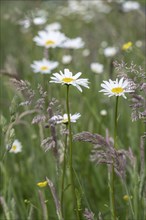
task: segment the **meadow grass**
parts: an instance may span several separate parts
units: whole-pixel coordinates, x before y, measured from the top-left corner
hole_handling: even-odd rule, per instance
[[[1,155],[0,166],[1,170],[0,193],[0,220],[40,220],[55,219],[76,220],[70,183],[69,162],[68,156],[66,167],[63,212],[59,216],[55,204],[55,199],[60,201],[63,166],[63,149],[65,141],[65,125],[55,125],[59,154],[59,162],[58,166],[52,149],[45,152],[41,144],[44,138],[52,136],[48,122],[50,117],[47,108],[53,97],[59,102],[51,106],[53,113],[66,113],[66,87],[59,84],[49,83],[51,74],[69,68],[73,73],[82,72],[82,77],[90,79],[89,89],[84,88],[81,94],[75,87],[70,86],[70,97],[69,102],[71,115],[78,112],[82,115],[77,122],[71,124],[73,136],[84,131],[99,134],[105,137],[107,130],[110,137],[114,138],[114,120],[115,98],[110,98],[100,93],[102,81],[111,78],[115,80],[122,71],[118,71],[113,65],[113,61],[120,63],[124,61],[129,68],[132,62],[138,67],[145,68],[145,13],[140,9],[126,13],[122,12],[119,2],[104,3],[112,9],[109,13],[100,12],[96,7],[88,7],[84,10],[67,14],[70,10],[66,1],[2,1],[1,6],[1,80],[0,84],[1,92],[0,96],[1,114]],[[145,155],[143,149],[146,145],[144,134],[145,130],[144,117],[133,122],[131,116],[132,111],[130,107],[132,97],[128,94],[127,99],[119,98],[117,137],[118,150],[128,150],[130,146],[133,153],[132,160],[128,161],[125,168],[126,176],[124,180],[115,174],[115,195],[117,220],[142,220],[146,218]],[[106,164],[97,164],[89,159],[93,147],[92,143],[73,141],[72,156],[73,172],[78,209],[80,215],[79,219],[95,220],[95,219],[112,220],[109,197],[108,168]],[[62,26],[61,31],[70,38],[81,37],[85,43],[85,47],[77,50],[72,50],[61,48],[49,48],[50,58],[59,62],[59,66],[49,74],[33,73],[30,66],[34,60],[41,60],[44,56],[44,48],[36,45],[33,39],[46,25],[58,21]],[[43,26],[31,25],[29,29],[23,29],[18,22],[26,17],[33,17],[37,10],[44,10],[47,14],[47,22]],[[39,83],[47,93],[43,110],[41,114],[47,116],[45,122],[31,124],[36,112],[30,112],[34,107],[41,95],[38,88]],[[19,105],[28,98],[16,89],[16,85],[11,81],[15,78],[30,82],[30,88],[35,91],[31,106]],[[117,47],[119,52],[113,57],[104,57],[102,43],[107,41],[107,46]],[[11,153],[6,149],[7,144],[11,145],[16,138],[22,143],[22,152],[17,154]],[[89,66],[93,62],[98,62],[104,64],[104,70],[102,74],[93,73]],[[36,183],[46,181],[46,176],[53,184],[53,188],[49,187],[39,188]],[[70,64],[62,64],[61,59],[64,54],[70,54],[74,57]],[[122,45],[130,40],[133,45],[131,49],[126,51],[121,50]],[[84,48],[90,50],[89,56],[82,55]],[[143,75],[136,83],[144,83],[146,79]],[[99,112],[104,109],[108,112],[104,117]],[[135,75],[128,72],[128,77],[134,79]],[[29,113],[20,119],[18,118],[24,112]],[[55,188],[55,197],[51,190]],[[85,213],[86,208],[88,209],[88,217]],[[125,194],[127,199],[122,199]],[[141,8],[145,4],[141,2]],[[135,45],[139,41],[140,46]],[[142,94],[145,99],[145,91]],[[90,216],[93,211],[94,217]],[[123,72],[126,73],[126,67]]]

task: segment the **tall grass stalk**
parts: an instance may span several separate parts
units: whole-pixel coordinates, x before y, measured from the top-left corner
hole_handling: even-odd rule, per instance
[[[75,207],[76,215],[76,220],[79,220],[80,218],[78,208],[77,200],[76,196],[75,187],[73,173],[72,157],[72,133],[71,124],[70,115],[69,100],[69,85],[67,85],[67,89],[66,104],[68,119],[69,136],[69,163],[70,173],[71,183],[73,198]]]
[[[63,208],[64,194],[64,183],[65,179],[66,167],[66,159],[67,145],[67,133],[65,136],[65,145],[64,152],[63,167],[62,181],[61,186],[61,205],[62,215],[63,213]],[[68,127],[68,126],[67,124],[66,127],[66,131]]]

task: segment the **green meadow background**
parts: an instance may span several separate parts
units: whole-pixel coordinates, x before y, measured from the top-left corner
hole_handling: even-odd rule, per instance
[[[38,188],[37,183],[45,180],[46,176],[53,182],[58,194],[60,193],[61,176],[57,175],[55,167],[56,163],[51,150],[46,152],[42,149],[41,144],[40,128],[38,124],[31,124],[34,115],[29,115],[24,118],[26,123],[14,126],[15,134],[14,139],[18,139],[22,144],[22,152],[18,154],[13,154],[6,151],[5,135],[8,128],[16,116],[31,108],[18,105],[23,99],[23,98],[12,83],[9,75],[2,72],[16,73],[20,79],[29,81],[31,86],[36,92],[36,96],[39,98],[37,87],[40,83],[48,93],[48,101],[55,97],[59,102],[61,113],[66,113],[66,106],[65,102],[66,92],[65,87],[58,84],[49,84],[51,74],[45,75],[33,73],[30,66],[34,60],[39,60],[43,58],[43,48],[36,45],[32,38],[37,35],[38,31],[44,29],[45,25],[39,26],[32,25],[27,32],[23,32],[21,26],[17,23],[26,16],[30,16],[36,9],[42,9],[46,11],[48,19],[46,24],[50,24],[57,21],[63,26],[61,30],[67,37],[74,38],[80,36],[85,43],[85,48],[90,50],[89,56],[85,57],[82,55],[83,49],[69,51],[59,48],[51,49],[52,60],[57,60],[60,66],[52,72],[57,72],[65,68],[69,68],[73,73],[82,72],[82,77],[89,79],[90,85],[90,89],[83,88],[82,94],[73,86],[70,90],[70,108],[72,114],[79,112],[82,116],[76,123],[72,124],[73,135],[83,131],[88,131],[92,133],[99,133],[105,137],[106,129],[108,129],[110,136],[113,137],[114,121],[114,111],[115,97],[109,98],[99,93],[101,81],[110,79],[110,68],[111,58],[105,57],[102,53],[101,43],[104,41],[110,46],[114,46],[120,49],[124,43],[130,41],[134,44],[130,51],[120,52],[112,59],[119,62],[124,61],[130,66],[131,62],[145,69],[145,25],[144,2],[140,0],[143,10],[133,11],[124,14],[120,9],[120,5],[116,2],[107,3],[112,9],[110,13],[99,13],[95,8],[87,10],[87,14],[94,14],[92,19],[86,21],[81,14],[61,14],[62,7],[67,5],[67,1],[1,1],[1,43],[0,47],[1,59],[0,92],[0,109],[1,117],[5,119],[5,124],[1,119],[1,153],[0,166],[1,170],[0,191],[0,196],[5,202],[5,206],[1,205],[0,210],[0,220],[40,220],[44,219],[39,194],[40,189],[44,197],[48,215],[48,219],[53,220],[58,219],[56,213],[54,202],[49,188]],[[99,219],[99,213],[103,214],[101,219],[110,220],[108,183],[107,168],[106,164],[98,165],[90,161],[90,154],[93,146],[91,144],[82,142],[73,142],[73,164],[77,177],[75,180],[80,192],[82,212],[87,208],[95,214],[95,219]],[[118,140],[119,148],[127,150],[130,146],[137,160],[137,172],[135,177],[131,167],[127,168],[126,182],[130,195],[134,196],[136,192],[139,181],[140,157],[140,138],[144,131],[144,127],[141,121],[132,122],[129,95],[127,100],[120,98],[119,107],[118,134]],[[116,200],[119,220],[133,220],[128,214],[129,206],[127,202],[122,199],[126,193],[118,176],[116,179]],[[65,220],[75,220],[71,214],[72,206],[71,195],[65,192]],[[145,220],[143,209],[139,208],[139,198],[131,200],[135,211],[137,214],[137,220]],[[105,65],[103,74],[96,74],[91,71],[90,66],[91,62],[99,62]],[[61,58],[65,53],[73,55],[73,62],[67,65],[61,64]],[[65,137],[62,135],[61,126],[56,126],[57,138],[63,145]],[[42,134],[45,138],[50,136],[50,130],[42,123]],[[104,117],[99,114],[104,108],[108,114]],[[141,41],[143,45],[139,48],[135,46],[136,41]],[[113,79],[116,79],[118,73],[113,69]],[[60,174],[61,172],[62,164],[60,164]]]

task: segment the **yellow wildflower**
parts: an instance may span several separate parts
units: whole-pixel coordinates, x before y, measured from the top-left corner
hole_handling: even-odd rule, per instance
[[[45,182],[38,182],[37,185],[38,187],[42,188],[47,186],[47,181],[43,181]]]
[[[132,47],[132,42],[130,41],[122,45],[122,50],[126,51],[127,50]]]

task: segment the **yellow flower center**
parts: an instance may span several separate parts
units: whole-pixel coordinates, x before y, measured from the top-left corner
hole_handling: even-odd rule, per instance
[[[13,148],[11,149],[15,151],[17,147],[15,146],[17,145],[13,145],[12,147]]]
[[[46,66],[42,66],[41,69],[43,71],[50,69]]]
[[[47,181],[43,181],[45,182],[41,182],[37,183],[37,187],[38,185],[41,189],[42,188],[46,186],[47,186]]]
[[[115,87],[117,88],[113,88],[111,91],[114,93],[119,94],[123,92],[125,90],[121,87]]]
[[[63,125],[64,124],[67,124],[68,123],[68,119],[66,119],[62,120]]]
[[[52,40],[48,40],[45,42],[46,46],[49,46],[54,44],[56,43]]]
[[[61,80],[65,83],[70,83],[74,81],[74,79],[72,78],[68,78],[70,77],[66,78],[68,77],[64,78]]]
[[[122,50],[128,50],[131,46],[132,48],[132,42],[130,42],[132,41],[128,42],[124,44],[123,43]]]

